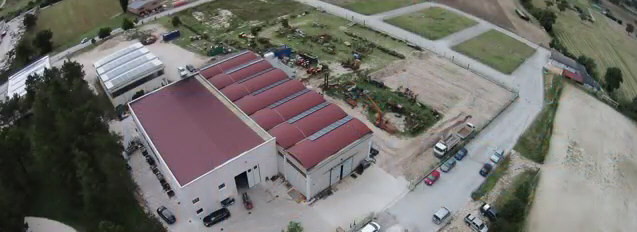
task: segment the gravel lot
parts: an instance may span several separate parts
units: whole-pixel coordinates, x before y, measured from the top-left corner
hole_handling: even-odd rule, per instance
[[[421,176],[425,170],[429,170],[439,160],[432,155],[432,147],[441,135],[445,134],[468,115],[473,116],[470,120],[477,128],[481,128],[501,110],[515,96],[511,92],[473,73],[454,64],[448,60],[434,55],[428,52],[417,52],[413,57],[395,62],[380,70],[371,74],[372,78],[383,82],[391,88],[395,89],[401,86],[410,88],[416,94],[419,101],[441,113],[445,116],[423,134],[413,138],[401,138],[390,136],[384,132],[378,133],[374,142],[379,146],[380,150],[388,154],[381,165],[389,172],[396,175],[403,175],[409,180],[413,180]]]
[[[163,77],[171,81],[179,80],[180,78],[177,72],[177,67],[191,64],[198,67],[206,63],[208,58],[191,52],[171,43],[165,43],[159,40],[153,44],[145,46],[165,64],[165,73]],[[96,73],[93,63],[103,57],[139,41],[136,40],[127,40],[125,35],[122,34],[108,40],[94,48],[83,53],[79,53],[70,59],[74,60],[84,65],[85,77],[90,86],[95,87]],[[158,36],[167,30],[156,24],[143,26],[140,30],[147,30],[154,31],[151,33]],[[55,64],[57,66],[63,64],[62,60]]]
[[[547,158],[543,167],[533,206],[527,221],[528,231],[635,231],[637,224],[633,217],[637,214],[637,185],[637,142],[637,127],[635,123],[608,106],[571,85],[566,85],[563,91],[556,116],[551,144]]]

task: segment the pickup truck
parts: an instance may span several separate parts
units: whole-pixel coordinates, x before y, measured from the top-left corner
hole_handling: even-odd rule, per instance
[[[444,157],[445,154],[451,150],[458,144],[463,140],[469,137],[475,130],[475,126],[471,123],[467,123],[457,131],[448,135],[435,144],[433,151],[435,156],[439,158]]]

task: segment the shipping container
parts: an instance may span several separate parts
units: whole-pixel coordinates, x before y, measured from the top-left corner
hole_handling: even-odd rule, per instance
[[[162,34],[162,39],[165,41],[169,41],[175,39],[180,36],[180,32],[179,30],[176,30]]]

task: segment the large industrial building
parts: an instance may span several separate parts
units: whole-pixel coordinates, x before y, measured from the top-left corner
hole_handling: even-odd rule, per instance
[[[159,59],[140,43],[136,43],[117,51],[101,59],[93,64],[102,87],[114,106],[123,105],[132,100],[133,96],[140,91],[149,92],[166,84],[169,82],[164,78],[158,78],[164,74],[164,65]]]
[[[371,144],[372,131],[359,120],[348,115],[336,105],[326,102],[322,95],[308,89],[302,84],[251,51],[243,51],[201,68],[198,75],[180,80],[129,103],[133,118],[164,173],[168,177],[177,197],[201,218],[221,207],[220,201],[230,197],[238,198],[242,189],[249,188],[278,174],[283,177],[300,193],[309,200],[351,173],[354,168],[369,155]]]

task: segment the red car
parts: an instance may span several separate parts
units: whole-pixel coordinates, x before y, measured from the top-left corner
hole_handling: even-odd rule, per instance
[[[427,176],[424,181],[426,185],[432,185],[438,180],[440,176],[440,172],[437,170],[435,170],[431,172],[430,175]]]

